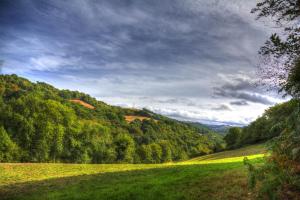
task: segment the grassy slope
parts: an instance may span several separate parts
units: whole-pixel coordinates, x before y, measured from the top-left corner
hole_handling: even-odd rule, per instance
[[[159,164],[135,164],[87,165],[73,164],[0,164],[0,197],[10,199],[251,199],[252,197],[250,192],[247,188],[246,170],[242,162],[244,154],[254,162],[262,162],[263,150],[262,144],[248,147],[242,149],[220,153],[202,157],[179,163]]]
[[[259,156],[262,154],[266,153],[266,151],[264,145],[265,144],[256,144],[258,145],[253,145],[244,147],[239,149],[226,151],[208,155],[195,158],[188,161],[186,162],[207,161],[205,162],[211,161],[211,162],[215,161],[220,162],[220,160],[225,159],[227,160],[225,161],[229,161],[229,158],[232,162],[234,160],[238,160],[242,157],[243,159],[245,156],[250,157],[254,155]]]

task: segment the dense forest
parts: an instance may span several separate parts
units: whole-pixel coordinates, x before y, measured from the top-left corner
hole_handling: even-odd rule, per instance
[[[127,109],[108,105],[82,93],[66,90],[60,90],[41,82],[34,83],[15,75],[0,75],[0,162],[59,162],[82,163],[159,163],[186,159],[190,157],[206,154],[224,149],[223,140],[216,134],[204,127],[197,127],[162,116],[145,109],[141,110]],[[144,117],[145,120],[137,120],[126,121],[125,116],[135,116]]]
[[[298,108],[299,104],[299,100],[294,99],[284,103],[278,104],[266,110],[265,113],[247,126],[242,128],[237,127],[233,127],[228,130],[228,132],[224,138],[227,144],[227,148],[231,149],[238,148],[245,145],[260,143],[268,141],[274,138],[279,136],[288,126],[290,122],[290,118]]]

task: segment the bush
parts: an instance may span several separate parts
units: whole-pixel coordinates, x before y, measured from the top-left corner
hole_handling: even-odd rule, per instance
[[[249,171],[249,184],[251,188],[258,187],[259,191],[259,198],[278,199],[297,199],[300,195],[300,111],[299,113],[300,107],[299,102],[297,107],[294,111],[288,118],[285,124],[285,128],[280,135],[269,142],[271,156],[266,158],[266,162],[265,165],[255,168],[246,158],[245,163],[248,167]]]

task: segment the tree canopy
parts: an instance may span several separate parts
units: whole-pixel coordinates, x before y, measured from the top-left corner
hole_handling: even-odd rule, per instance
[[[194,156],[201,155],[223,149],[223,141],[212,131],[174,120],[154,113],[148,110],[127,109],[108,105],[83,93],[66,90],[59,90],[48,84],[39,82],[34,83],[15,75],[0,75],[0,162],[60,162],[83,163],[158,163],[184,159]],[[125,115],[142,116],[148,120],[136,120],[129,122],[125,120]],[[75,102],[83,102],[81,104]]]

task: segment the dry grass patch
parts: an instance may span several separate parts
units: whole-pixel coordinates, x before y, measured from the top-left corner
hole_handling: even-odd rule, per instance
[[[139,120],[142,121],[147,120],[151,120],[151,118],[142,116],[136,116],[130,115],[126,115],[125,118],[126,121],[130,123],[131,122],[135,120]]]
[[[95,107],[81,100],[77,99],[72,99],[68,101],[79,104],[85,107],[86,108],[94,110],[95,108]]]

